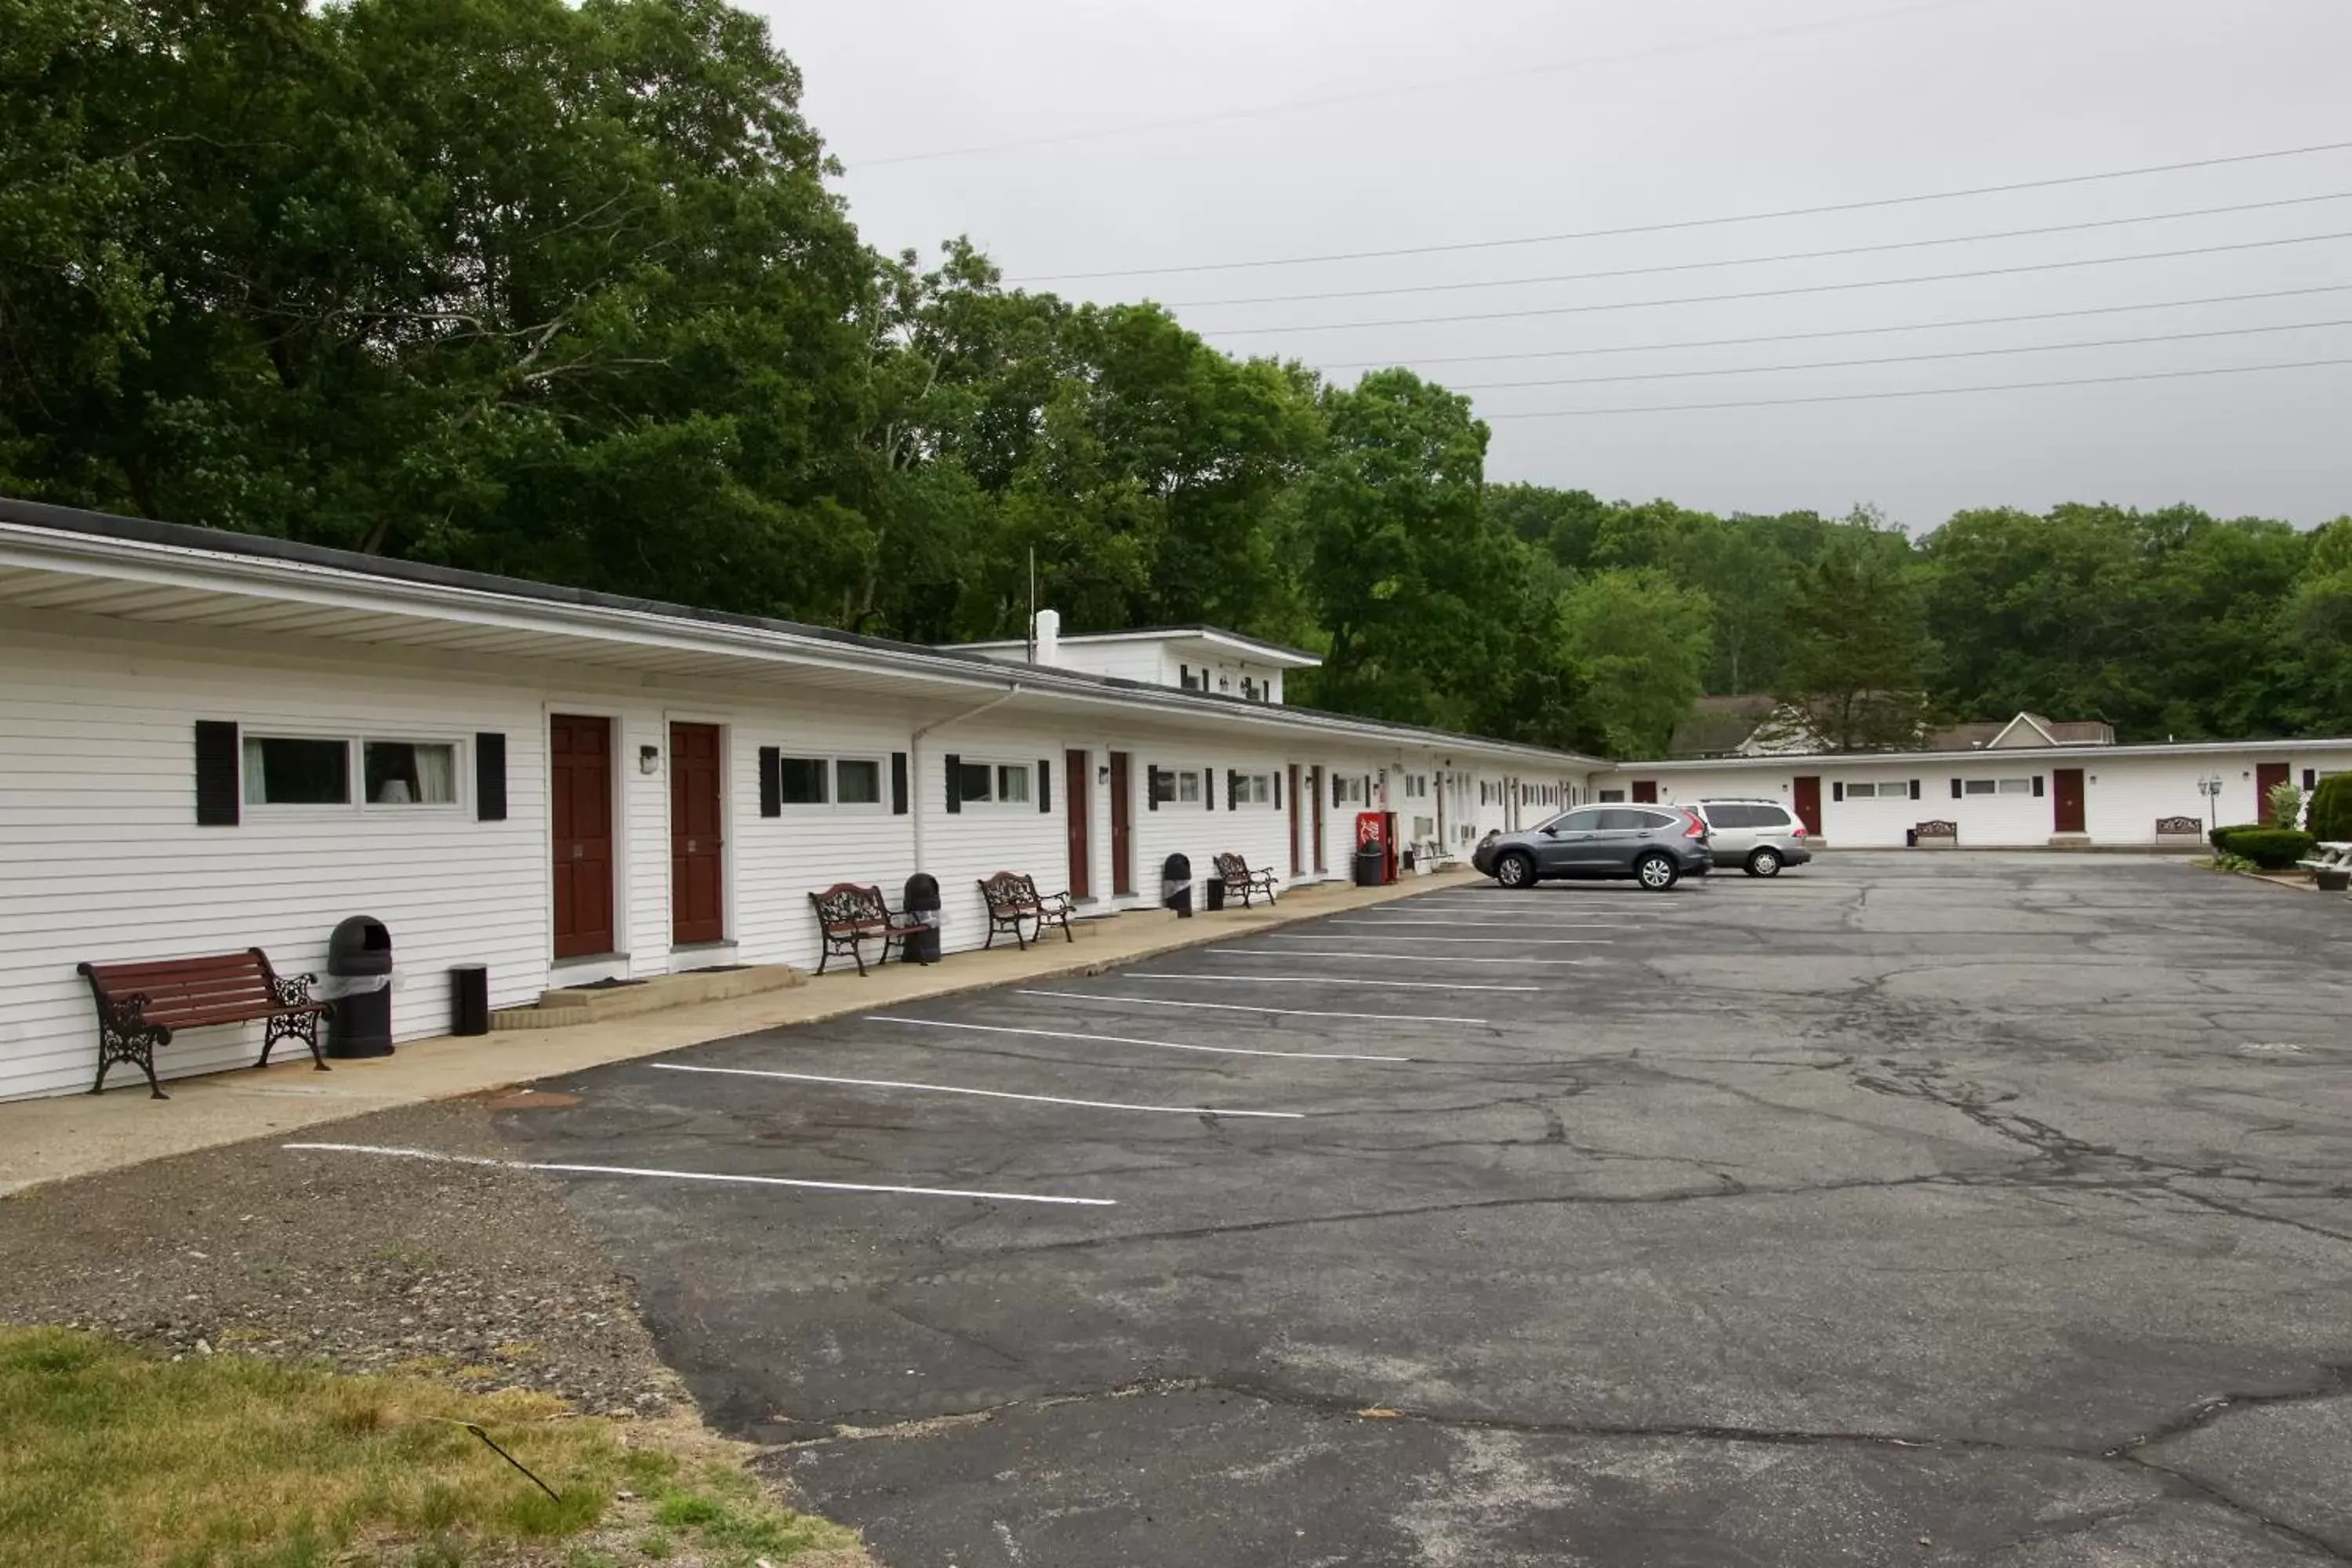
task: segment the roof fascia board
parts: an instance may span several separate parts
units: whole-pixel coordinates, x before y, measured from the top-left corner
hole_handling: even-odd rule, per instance
[[[769,665],[894,675],[913,682],[963,690],[1021,688],[1022,694],[1123,710],[1242,722],[1251,726],[1343,736],[1361,743],[1528,760],[1579,772],[1606,766],[1602,760],[1487,739],[1393,726],[1308,710],[1230,700],[1042,668],[831,642],[768,626],[733,626],[617,606],[508,597],[482,588],[360,575],[338,567],[0,523],[0,563],[89,577],[374,614],[390,612],[426,619],[690,652],[716,652]]]
[[[1739,771],[1806,771],[1810,768],[1937,764],[1981,766],[2020,761],[2096,762],[2103,758],[2239,755],[2252,752],[2352,749],[2352,735],[2291,739],[2100,745],[2067,744],[1993,752],[1990,747],[1961,752],[1860,753],[1801,753],[1769,756],[1614,763],[1604,764],[1611,776],[1633,773],[1696,772],[1720,768]]]

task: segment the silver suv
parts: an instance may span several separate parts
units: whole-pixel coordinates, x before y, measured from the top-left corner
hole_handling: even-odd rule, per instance
[[[1718,867],[1741,866],[1751,877],[1776,877],[1783,867],[1806,864],[1812,857],[1804,827],[1784,804],[1768,799],[1703,800],[1691,807],[1706,822],[1710,831],[1710,847]]]

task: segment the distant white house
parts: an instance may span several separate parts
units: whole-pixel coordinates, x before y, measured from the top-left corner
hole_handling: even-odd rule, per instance
[[[1323,661],[1313,654],[1215,627],[1202,626],[1142,628],[1104,633],[1063,635],[1057,612],[1039,611],[1032,637],[944,645],[942,652],[965,653],[1000,662],[1027,662],[1110,678],[1274,704],[1282,704],[1284,676],[1289,670],[1318,668]]]

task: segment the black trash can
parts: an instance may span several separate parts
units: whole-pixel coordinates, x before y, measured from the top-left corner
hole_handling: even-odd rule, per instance
[[[1223,876],[1213,872],[1204,882],[1205,908],[1209,912],[1221,911],[1224,907],[1227,889]]]
[[[1915,828],[1906,828],[1906,847],[1916,848],[1918,844],[1918,831]]]
[[[371,917],[359,916],[341,921],[331,935],[327,964],[331,1006],[329,1039],[325,1055],[341,1059],[379,1057],[392,1054],[391,981],[393,967],[393,943],[387,928]]]
[[[1190,858],[1180,852],[1168,856],[1163,864],[1161,895],[1163,907],[1175,912],[1179,918],[1191,918],[1193,912]]]
[[[902,910],[909,918],[921,923],[921,929],[909,932],[901,943],[901,962],[927,965],[938,963],[940,957],[941,894],[936,878],[919,871],[908,879],[902,893]]]
[[[1384,850],[1378,842],[1360,845],[1355,854],[1353,864],[1353,878],[1355,885],[1361,887],[1373,887],[1382,884],[1385,863]]]
[[[478,1037],[490,1033],[487,967],[482,965],[460,965],[450,969],[451,995],[450,999],[451,1034],[461,1037]]]

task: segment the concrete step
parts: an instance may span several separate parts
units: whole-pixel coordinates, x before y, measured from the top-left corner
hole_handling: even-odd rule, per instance
[[[495,1011],[490,1018],[493,1031],[551,1028],[608,1021],[688,1005],[725,1000],[805,984],[808,976],[793,966],[776,964],[697,971],[651,977],[630,984],[559,989],[544,992],[536,1005]]]

